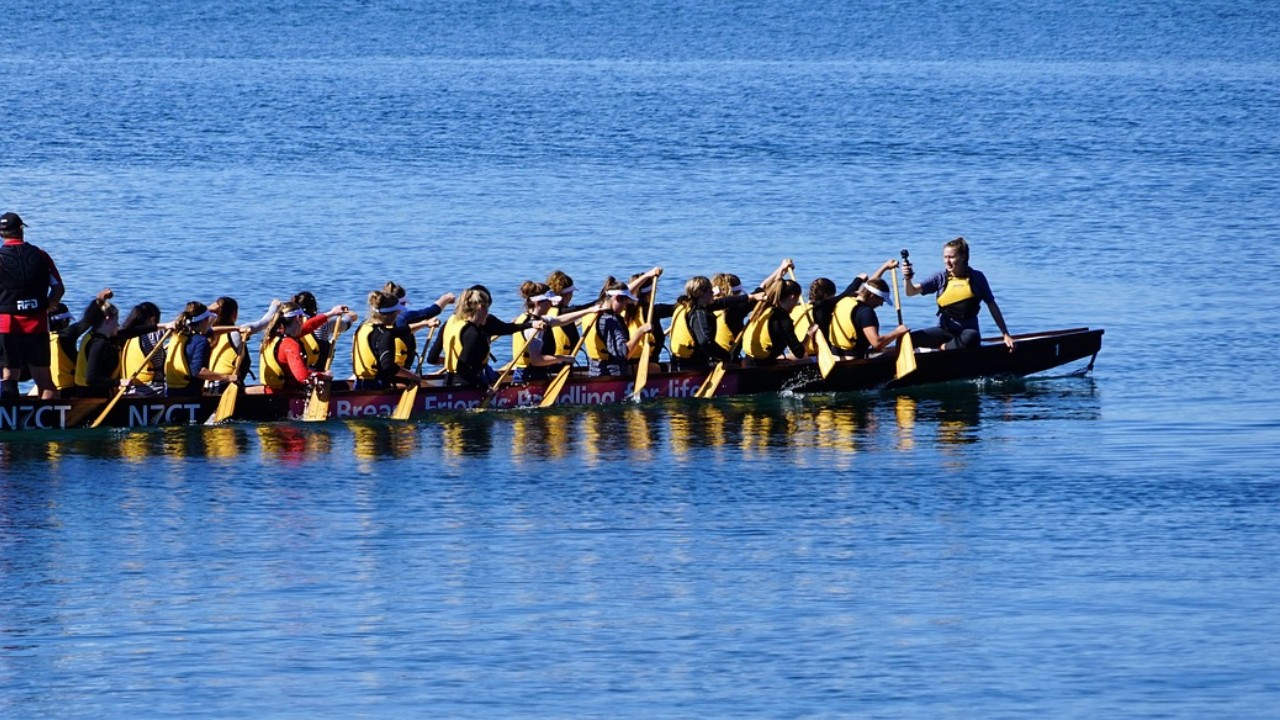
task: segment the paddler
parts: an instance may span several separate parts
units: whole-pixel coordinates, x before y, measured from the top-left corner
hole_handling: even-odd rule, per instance
[[[529,280],[520,286],[520,293],[524,300],[524,312],[513,320],[517,325],[531,319],[546,321],[546,327],[540,330],[529,328],[511,336],[515,363],[512,382],[523,383],[547,379],[551,376],[552,370],[574,359],[568,353],[556,354],[553,334],[559,325],[570,324],[577,319],[597,311],[598,306],[591,306],[561,315],[549,316],[555,305],[562,298],[552,292],[547,284]]]
[[[416,356],[416,344],[410,328],[399,324],[398,319],[405,311],[396,293],[385,291],[372,291],[368,296],[369,318],[357,329],[353,343],[353,365],[357,389],[379,389],[420,382],[422,378],[411,370]]]
[[[78,351],[75,370],[76,397],[109,397],[119,389],[122,383],[121,365],[122,351],[127,340],[155,331],[157,327],[153,325],[136,325],[126,332],[120,329],[118,308],[104,297],[86,308],[85,317],[94,322],[91,331],[87,334]]]
[[[237,363],[242,347],[249,337],[263,330],[274,317],[279,304],[279,300],[274,300],[265,315],[256,322],[238,326],[238,303],[233,297],[221,296],[208,306],[210,310],[215,313],[210,363],[211,370],[218,374],[236,376],[241,383],[249,372],[249,362]],[[215,394],[221,394],[228,386],[227,382],[206,383],[206,391]]]
[[[964,238],[959,237],[944,244],[942,256],[945,269],[917,284],[912,280],[914,273],[910,262],[904,264],[903,271],[907,296],[935,293],[939,323],[936,327],[913,331],[911,337],[913,344],[922,348],[950,349],[979,346],[981,339],[978,317],[981,303],[985,303],[1002,336],[1003,342],[1010,351],[1014,351],[1015,345],[986,277],[982,272],[969,266],[969,247]]]
[[[859,275],[844,292],[834,298],[830,313],[830,323],[826,326],[828,340],[833,351],[843,357],[862,358],[872,351],[865,333],[866,328],[875,326],[873,332],[878,339],[878,320],[873,312],[883,299],[882,293],[889,293],[888,285],[881,279],[885,273],[898,266],[896,258],[885,261],[869,278],[865,275]],[[875,291],[868,291],[866,286],[876,280]]]
[[[475,285],[464,291],[457,302],[454,313],[442,327],[427,356],[427,362],[434,365],[444,364],[447,384],[463,384],[471,387],[487,389],[497,380],[498,374],[489,364],[491,337],[510,335],[529,328],[541,330],[549,324],[541,320],[527,320],[522,323],[508,323],[488,314],[493,299],[487,288],[482,285]]]
[[[329,357],[335,328],[323,323],[313,331],[300,338],[308,364],[312,369],[323,370],[323,366]],[[303,290],[293,296],[292,302],[302,309],[304,321],[318,315],[318,304],[313,292]],[[345,331],[358,319],[355,312],[338,315],[335,327],[339,331]],[[274,315],[274,307],[268,313]],[[278,305],[278,301],[273,301],[273,305]]]
[[[303,345],[302,339],[338,315],[349,313],[350,309],[344,305],[336,305],[326,314],[318,314],[307,319],[304,309],[291,301],[279,305],[275,316],[266,327],[260,351],[260,368],[265,391],[269,393],[283,392],[290,393],[299,391],[313,378],[330,377],[328,373],[315,370],[309,366]]]
[[[678,370],[706,370],[712,361],[726,361],[731,359],[728,349],[719,345],[716,340],[718,325],[714,310],[746,305],[761,296],[738,295],[720,298],[715,297],[711,280],[704,276],[695,276],[686,282],[683,294],[677,300],[677,306],[673,314],[670,332],[670,349],[673,367]]]
[[[154,303],[145,301],[134,306],[120,325],[120,332],[129,337],[124,344],[121,361],[121,377],[134,377],[134,382],[128,390],[129,394],[152,396],[165,394],[164,374],[165,356],[163,352],[153,354],[146,367],[142,366],[143,361],[163,338],[163,332],[157,329],[160,325],[161,309]],[[134,337],[131,331],[141,328],[152,328]]]
[[[627,285],[610,276],[605,282],[600,294],[601,309],[591,327],[587,329],[588,336],[585,345],[589,359],[588,376],[626,376],[630,367],[629,358],[647,336],[652,326],[647,321],[629,330],[624,319],[629,307],[639,301]]]
[[[789,279],[781,278],[766,286],[764,305],[746,326],[743,342],[744,353],[752,365],[774,365],[788,349],[794,359],[806,357],[805,343],[797,336],[795,325],[789,313],[798,306],[802,290],[799,284]],[[816,325],[809,324],[806,339],[811,339],[818,329]]]
[[[60,302],[51,306],[49,312],[51,371],[54,383],[64,398],[75,394],[78,345],[80,338],[94,326],[94,319],[91,315],[91,309],[96,307],[113,296],[112,291],[108,288],[101,291],[89,304],[79,320],[75,320],[65,304]]]
[[[742,348],[733,349],[734,342],[744,330],[752,305],[735,303],[722,308],[712,310],[716,318],[716,343],[727,352],[732,349],[735,359]],[[740,278],[733,273],[718,273],[711,278],[715,299],[719,300],[744,297],[747,293],[743,289]],[[761,298],[765,288],[782,276],[785,271],[793,266],[790,259],[784,259],[780,265],[763,281],[751,291],[751,295]]]
[[[237,378],[231,373],[216,373],[210,368],[212,331],[215,315],[206,305],[197,301],[190,301],[173,321],[174,331],[166,350],[165,373],[168,396],[200,396],[205,382],[234,382]]]

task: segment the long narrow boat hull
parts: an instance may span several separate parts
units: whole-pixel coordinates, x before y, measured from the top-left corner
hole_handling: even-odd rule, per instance
[[[1020,336],[1013,352],[997,341],[985,341],[979,348],[942,352],[917,352],[917,370],[902,378],[895,378],[896,353],[889,352],[871,359],[840,361],[825,380],[813,361],[785,362],[776,365],[730,368],[716,392],[718,397],[791,391],[799,393],[839,393],[988,377],[1031,375],[1097,355],[1104,330],[1083,328]],[[124,397],[109,413],[102,425],[122,428],[199,424],[207,421],[217,409],[218,395],[194,397]],[[40,400],[25,398],[0,404],[0,431],[85,427],[94,421],[108,402],[102,399]],[[401,390],[359,391],[333,391],[327,416],[332,419],[389,417],[401,398]],[[240,395],[235,416],[236,421],[267,422],[302,418],[307,397],[249,391]],[[573,377],[556,404],[570,406],[606,405],[627,400],[634,391],[631,379]],[[480,408],[485,393],[475,389],[427,384],[420,388],[411,416],[418,420],[436,413]],[[669,372],[650,375],[642,400],[692,398],[704,379],[706,372]],[[541,402],[547,381],[504,387],[488,405],[493,409],[535,407]]]

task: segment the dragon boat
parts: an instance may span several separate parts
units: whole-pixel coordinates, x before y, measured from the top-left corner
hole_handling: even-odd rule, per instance
[[[1091,369],[1101,347],[1102,329],[1077,328],[1014,336],[1017,350],[1011,352],[997,339],[985,339],[979,347],[947,351],[916,350],[916,370],[902,377],[895,377],[896,351],[865,359],[841,360],[824,379],[813,360],[728,368],[715,396],[741,396],[788,391],[796,393],[836,393],[893,389],[939,382],[1032,375],[1088,358],[1086,371]],[[114,405],[100,426],[126,428],[201,424],[213,417],[220,396],[177,397],[125,395]],[[98,398],[41,399],[21,398],[0,402],[0,431],[78,428],[93,424],[110,401]],[[398,405],[403,390],[351,390],[339,381],[329,393],[328,419],[387,418]],[[249,386],[238,399],[233,421],[270,422],[302,419],[309,398],[302,394],[266,394],[260,386]],[[436,413],[480,409],[486,397],[485,390],[448,385],[441,379],[422,383],[410,419],[426,420]],[[633,396],[633,380],[613,377],[590,378],[576,371],[558,398],[557,405],[596,406],[623,402]],[[663,372],[651,374],[641,394],[641,400],[693,398],[708,373],[704,371],[671,371],[663,364]],[[541,404],[548,381],[503,386],[488,403],[488,409],[528,408]]]

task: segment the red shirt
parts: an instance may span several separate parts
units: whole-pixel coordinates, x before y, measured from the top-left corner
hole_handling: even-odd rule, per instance
[[[46,309],[25,313],[0,313],[0,333],[13,334],[41,334],[48,333],[48,313]],[[47,261],[50,269],[50,286],[61,285],[62,281],[60,274],[50,256],[42,250],[40,250]],[[3,244],[6,246],[22,244],[24,240],[15,238],[5,238]]]
[[[308,367],[302,345],[297,338],[286,336],[278,343],[277,358],[286,364],[294,381],[301,384],[317,373]],[[303,322],[299,337],[304,336],[313,332],[328,322],[329,318],[326,314],[319,314]]]

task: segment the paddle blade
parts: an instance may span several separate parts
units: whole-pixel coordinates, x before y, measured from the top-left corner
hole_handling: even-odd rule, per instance
[[[632,400],[639,401],[642,397],[642,393],[646,385],[649,372],[650,356],[650,347],[646,340],[639,362],[632,395]]]
[[[715,366],[695,395],[695,397],[702,398],[710,398],[714,396],[726,372],[726,363],[722,361]]]
[[[895,379],[900,379],[916,370],[917,366],[915,355],[914,346],[909,332],[899,340],[899,352],[896,364],[896,368]]]
[[[239,383],[231,383],[224,391],[221,396],[215,412],[210,418],[207,424],[215,424],[225,422],[233,417],[240,390]]]
[[[415,382],[403,391],[399,401],[391,416],[391,420],[406,421],[410,419],[419,389],[419,384]]]
[[[557,374],[555,378],[550,382],[538,407],[545,408],[554,406],[567,382],[571,371],[571,365],[565,365]]]
[[[837,360],[824,334],[820,331],[814,335],[815,342],[817,346],[817,357],[818,365],[822,378],[826,379],[835,367]]]
[[[303,415],[302,420],[308,422],[317,422],[326,420],[329,413],[329,388],[327,383],[319,382],[313,388],[307,402]]]

